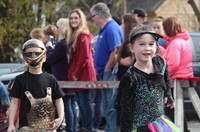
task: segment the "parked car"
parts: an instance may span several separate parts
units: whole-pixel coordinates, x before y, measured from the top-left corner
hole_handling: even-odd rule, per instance
[[[193,54],[193,60],[192,60],[194,75],[200,77],[200,32],[190,32],[190,36],[191,36],[190,42],[192,46]]]
[[[14,63],[3,63],[5,64],[0,64],[0,80],[3,84],[7,86],[10,80],[14,79],[16,76],[22,73],[26,70],[27,70],[27,65],[23,63],[22,64]]]
[[[18,63],[4,63],[0,64],[0,75],[7,73],[13,72],[15,70],[20,67],[25,65],[26,64]]]
[[[190,42],[192,47],[193,58],[192,63],[193,68],[194,76],[199,77],[200,77],[200,32],[190,32],[190,36],[191,36]],[[190,99],[189,98],[185,98],[184,103],[184,110],[186,114],[186,117],[190,120],[199,120],[198,116],[192,104]],[[197,83],[197,85],[195,89],[197,93],[199,96],[200,98],[200,83]]]

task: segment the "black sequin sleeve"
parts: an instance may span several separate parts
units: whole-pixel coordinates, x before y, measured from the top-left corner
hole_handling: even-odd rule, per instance
[[[168,103],[172,103],[173,102],[172,91],[171,92],[172,89],[169,76],[168,67],[166,64],[165,74],[164,72],[164,77],[166,84],[166,88],[164,94],[165,97],[168,97]]]

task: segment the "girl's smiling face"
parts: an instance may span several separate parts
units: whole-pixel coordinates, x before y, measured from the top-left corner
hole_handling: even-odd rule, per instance
[[[144,63],[151,61],[152,59],[155,55],[157,51],[158,47],[156,43],[156,41],[153,35],[149,34],[144,34],[140,36],[139,36],[135,39],[134,43],[129,46],[131,52],[134,53],[136,60],[141,62]]]
[[[77,12],[73,12],[70,16],[69,20],[70,24],[73,28],[77,28],[79,26],[80,22],[80,17],[78,13]]]

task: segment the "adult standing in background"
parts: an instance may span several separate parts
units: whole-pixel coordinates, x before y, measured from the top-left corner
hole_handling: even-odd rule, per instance
[[[130,13],[126,13],[128,14],[123,15],[122,20],[122,25],[121,25],[124,32],[124,39],[119,49],[117,57],[118,65],[118,71],[117,76],[118,74],[118,80],[121,80],[123,76],[126,72],[127,70],[131,65],[133,63],[134,57],[129,49],[128,45],[129,43],[128,38],[131,31],[134,27],[138,25],[136,20],[134,16]],[[117,122],[118,130],[120,130],[119,125],[120,127],[120,104],[119,100],[116,101],[117,115]],[[121,95],[121,90],[123,89],[118,89],[118,99],[120,99]]]
[[[165,50],[167,48],[168,44],[167,40],[169,39],[167,37],[164,30],[163,25],[164,18],[161,16],[157,16],[159,17],[155,17],[152,22],[152,25],[154,29],[156,32],[157,33],[160,35],[162,35],[163,38],[159,38],[158,40],[158,44],[164,48]]]
[[[184,77],[193,77],[192,62],[192,49],[189,40],[190,36],[187,30],[182,29],[182,26],[178,19],[174,17],[169,17],[163,22],[163,26],[166,34],[169,38],[169,45],[166,50],[164,56],[164,57],[166,60],[168,65],[170,78],[172,79]]]
[[[137,8],[132,11],[132,12],[136,19],[138,24],[148,24],[147,18],[148,16],[146,12],[143,8]]]
[[[95,71],[93,58],[92,53],[91,41],[93,36],[92,35],[89,30],[87,23],[85,14],[79,9],[73,9],[69,14],[69,27],[67,39],[69,50],[69,62],[70,66],[69,75],[69,79],[73,81],[96,81],[96,75]],[[92,119],[93,115],[92,113],[91,98],[90,90],[88,89],[83,89],[85,90],[81,90],[76,93],[77,101],[80,109],[81,119],[81,127],[80,131],[87,132],[88,132],[92,131],[93,127]]]
[[[154,29],[156,32],[157,33],[163,37],[164,38],[160,38],[158,39],[159,49],[158,55],[159,55],[163,57],[164,52],[168,45],[168,38],[165,33],[163,26],[163,24],[164,18],[162,16],[158,16],[154,18],[152,22],[152,25]]]
[[[117,77],[115,76],[117,75],[112,74],[112,71],[116,63],[117,62],[115,57],[117,52],[117,47],[122,43],[124,35],[123,34],[122,28],[113,20],[110,12],[109,9],[105,3],[97,3],[90,9],[91,17],[91,18],[94,22],[100,29],[98,38],[96,44],[95,52],[94,57],[95,66],[97,74],[98,79],[101,80],[106,80],[115,81]],[[117,94],[117,89],[115,88],[111,88],[113,89],[104,89],[102,90],[103,100],[103,105],[106,121],[107,122],[105,130],[107,132],[115,132],[116,130],[116,111],[115,107],[114,107]]]
[[[177,78],[189,78],[193,77],[192,60],[192,50],[191,45],[189,41],[190,36],[188,32],[182,28],[182,26],[180,22],[177,18],[173,17],[168,17],[170,18],[165,19],[163,23],[163,26],[166,34],[169,38],[169,44],[164,54],[164,57],[168,65],[169,72],[170,78],[171,79],[173,80]],[[166,113],[174,122],[174,109],[166,109]],[[186,118],[184,118],[184,132],[189,132],[187,124]]]
[[[58,42],[55,43],[55,46],[50,45],[46,45],[47,47],[47,61],[50,65],[51,64],[52,69],[52,73],[56,78],[59,81],[68,81],[68,73],[69,67],[67,55],[67,49],[68,51],[66,39],[69,21],[69,19],[65,18],[60,18],[57,22],[56,24],[58,28]],[[77,115],[76,117],[75,102],[75,91],[71,89],[63,89],[63,91],[65,94],[65,96],[63,98],[64,103],[65,115],[66,131],[69,132],[75,132],[76,125],[76,121]]]
[[[126,71],[133,62],[133,58],[132,54],[129,49],[128,46],[129,42],[128,41],[128,37],[130,33],[130,32],[134,27],[138,25],[137,21],[136,20],[132,14],[130,13],[126,14],[122,17],[122,25],[121,25],[124,32],[124,39],[119,49],[117,59],[119,64],[118,75],[118,80],[122,80],[121,79]]]

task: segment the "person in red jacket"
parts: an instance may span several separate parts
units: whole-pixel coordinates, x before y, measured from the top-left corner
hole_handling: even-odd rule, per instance
[[[69,80],[74,81],[96,81],[96,75],[95,71],[93,58],[92,53],[91,41],[93,36],[92,36],[87,25],[86,17],[82,11],[83,10],[77,9],[75,9],[69,13],[69,27],[67,39],[69,50],[69,55],[68,53],[70,67],[69,72]],[[85,129],[80,131],[92,131],[92,119],[93,113],[92,115],[91,98],[90,90],[88,89],[83,89],[85,90],[81,90],[76,93],[77,101],[78,104],[80,109],[81,119],[82,124],[81,125],[81,129]]]

